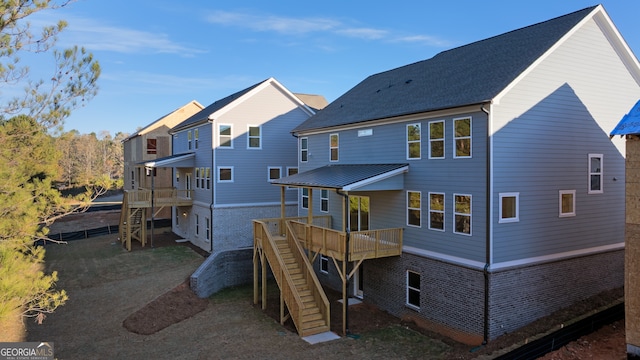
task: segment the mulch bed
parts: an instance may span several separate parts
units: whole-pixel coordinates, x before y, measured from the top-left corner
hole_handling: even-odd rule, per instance
[[[171,325],[191,317],[207,308],[210,300],[198,298],[195,294],[189,287],[189,280],[187,280],[175,288],[160,296],[126,318],[123,322],[123,326],[128,330],[134,333],[145,335],[153,334]]]

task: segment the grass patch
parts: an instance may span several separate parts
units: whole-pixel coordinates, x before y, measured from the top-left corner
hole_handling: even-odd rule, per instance
[[[416,358],[437,359],[442,358],[452,350],[448,345],[439,340],[429,338],[413,330],[401,325],[395,324],[383,329],[375,330],[360,335],[360,340],[369,343],[371,346],[383,348],[387,350],[395,351],[407,358]]]

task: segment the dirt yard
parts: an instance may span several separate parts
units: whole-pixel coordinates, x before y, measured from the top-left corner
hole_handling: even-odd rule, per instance
[[[526,328],[491,342],[486,347],[476,348],[456,343],[420,329],[364,303],[349,308],[349,323],[353,335],[325,343],[311,345],[297,337],[290,320],[283,327],[279,323],[279,302],[276,285],[270,287],[267,312],[263,312],[258,305],[252,305],[252,286],[247,286],[226,290],[207,299],[198,299],[184,282],[203,260],[203,256],[188,246],[174,242],[176,237],[166,229],[158,229],[153,249],[136,245],[131,253],[124,250],[115,235],[72,241],[65,245],[47,244],[47,268],[59,271],[60,281],[58,285],[69,293],[70,301],[47,318],[43,325],[27,323],[26,341],[53,341],[58,359],[93,358],[97,359],[164,358],[206,359],[215,358],[262,358],[285,359],[345,356],[354,359],[475,359],[491,359],[517,343],[522,343],[592,307],[602,306],[620,297],[620,291],[605,294],[537,322]],[[625,359],[624,322],[616,322],[549,355],[543,359]],[[56,224],[61,228],[72,230],[80,224],[88,227],[119,219],[119,212],[86,213],[70,220],[76,223]],[[342,328],[341,305],[337,301],[340,294],[328,291],[332,309],[332,330],[339,334]]]

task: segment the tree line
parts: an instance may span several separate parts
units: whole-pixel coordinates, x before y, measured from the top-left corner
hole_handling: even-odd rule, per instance
[[[58,48],[57,37],[68,25],[64,19],[50,25],[33,25],[29,20],[33,14],[66,6],[76,0],[0,0],[0,248],[0,329],[8,322],[22,321],[23,317],[35,317],[40,323],[50,313],[67,301],[68,295],[64,290],[56,288],[57,274],[56,270],[46,273],[44,263],[45,251],[38,241],[47,239],[48,227],[53,221],[85,206],[96,193],[112,186],[121,176],[121,145],[119,141],[125,134],[82,135],[76,132],[62,132],[64,121],[73,110],[91,100],[98,93],[98,81],[101,71],[98,61],[82,47]],[[79,186],[87,190],[78,195],[68,197],[60,192],[61,187]],[[31,73],[31,68],[52,69],[39,80]],[[0,341],[21,341],[0,330]]]

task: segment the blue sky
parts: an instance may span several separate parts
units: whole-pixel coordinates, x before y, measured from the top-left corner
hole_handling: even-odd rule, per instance
[[[113,135],[118,132],[132,133],[193,99],[206,106],[219,99],[273,76],[292,92],[321,94],[331,102],[369,75],[432,57],[439,52],[579,10],[598,3],[584,0],[488,1],[340,1],[328,0],[311,2],[283,1],[125,0],[80,0],[64,8],[38,15],[38,21],[66,20],[70,25],[58,39],[61,47],[77,44],[92,52],[102,68],[98,95],[83,107],[76,110],[65,123],[65,132],[74,129],[82,133],[108,131]],[[640,27],[638,19],[640,0],[601,0],[607,12],[635,54],[640,54]]]

